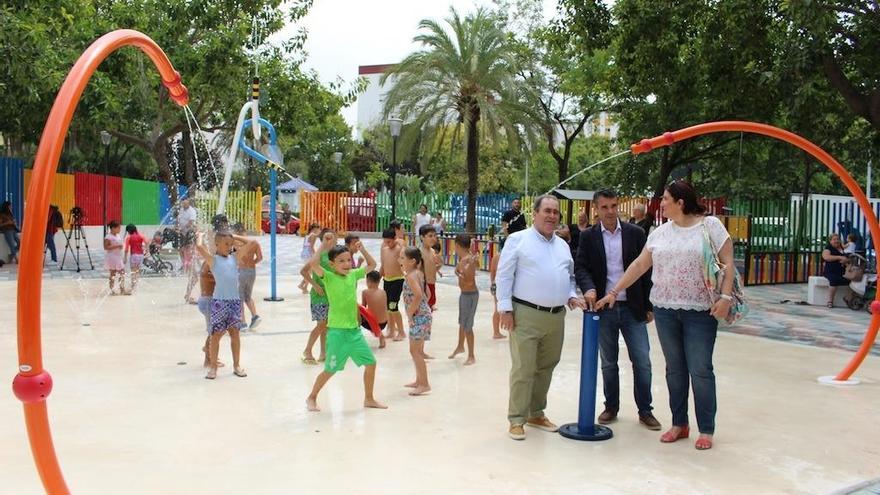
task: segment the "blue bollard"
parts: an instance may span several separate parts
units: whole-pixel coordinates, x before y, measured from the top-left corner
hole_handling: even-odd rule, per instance
[[[597,313],[585,311],[583,324],[580,389],[578,422],[562,425],[559,430],[560,434],[567,438],[586,441],[598,441],[610,439],[614,434],[610,428],[595,423],[595,418],[598,363],[598,347],[599,317]]]

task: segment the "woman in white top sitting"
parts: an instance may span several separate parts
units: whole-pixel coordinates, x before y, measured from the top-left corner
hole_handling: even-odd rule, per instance
[[[696,416],[700,434],[694,446],[700,451],[712,448],[716,407],[716,389],[712,358],[719,320],[727,317],[731,306],[734,269],[732,243],[724,226],[716,217],[704,216],[705,208],[699,204],[693,186],[679,179],[666,187],[661,203],[664,216],[670,220],[651,233],[641,254],[629,267],[620,280],[597,305],[597,309],[614,304],[617,293],[628,287],[653,265],[651,299],[658,335],[666,362],[666,377],[672,413],[672,428],[661,436],[661,442],[668,443],[689,437],[688,407],[689,381],[693,389]],[[721,296],[714,305],[705,282],[703,250],[704,232],[708,232],[719,261],[725,265]]]

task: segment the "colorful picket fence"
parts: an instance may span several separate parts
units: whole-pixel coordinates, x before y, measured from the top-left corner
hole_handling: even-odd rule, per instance
[[[225,213],[231,224],[242,223],[247,231],[260,231],[261,223],[261,207],[262,190],[258,187],[256,191],[229,191],[225,207]],[[200,190],[195,192],[193,199],[194,205],[198,213],[198,223],[203,224],[209,224],[211,219],[216,213],[219,202],[219,190],[205,191]]]
[[[745,260],[743,277],[745,285],[759,285],[807,282],[809,277],[821,275],[823,262],[821,256],[821,252],[776,252],[772,253],[748,253]]]
[[[25,187],[22,173],[23,167],[23,161],[19,159],[0,157],[0,197],[0,201],[11,201],[13,213],[19,226],[22,225],[24,190]]]
[[[65,219],[65,222],[69,222],[69,215],[72,208],[76,205],[75,184],[75,178],[73,174],[68,174],[56,173],[55,180],[50,200],[50,204],[58,206],[60,211]],[[24,193],[25,195],[30,184],[32,173],[32,169],[26,169],[23,171],[24,187]]]

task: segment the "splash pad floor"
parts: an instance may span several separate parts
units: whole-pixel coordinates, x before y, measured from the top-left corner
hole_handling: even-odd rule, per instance
[[[429,366],[433,394],[411,399],[402,386],[414,377],[406,342],[389,342],[387,350],[375,350],[379,365],[375,395],[390,406],[388,411],[363,410],[361,372],[351,364],[329,383],[319,399],[322,413],[306,413],[304,400],[319,369],[299,362],[310,327],[308,302],[295,288],[300,239],[280,243],[282,303],[263,303],[269,288],[263,265],[255,294],[265,323],[242,341],[242,363],[250,375],[244,379],[232,376],[228,339],[224,339],[220,356],[227,364],[216,381],[203,380],[200,348],[204,341],[203,320],[194,306],[182,304],[182,278],[146,278],[136,296],[108,298],[84,328],[73,310],[80,288],[75,280],[45,280],[43,302],[45,365],[56,381],[49,407],[56,447],[69,485],[74,493],[325,493],[486,493],[513,494],[630,493],[829,493],[878,477],[880,460],[875,412],[880,394],[880,361],[871,355],[857,372],[862,384],[847,389],[817,385],[816,376],[836,373],[851,356],[851,352],[720,332],[715,355],[719,405],[715,449],[698,453],[692,439],[669,445],[659,443],[659,433],[640,428],[632,399],[632,374],[621,348],[621,415],[611,440],[591,445],[530,429],[525,442],[514,442],[506,436],[507,376],[510,361],[507,341],[491,340],[491,295],[482,291],[477,318],[476,366],[464,367],[462,358],[446,360],[457,339],[457,293],[448,267],[447,278],[438,284],[439,306],[428,351],[437,358]],[[41,487],[30,456],[19,402],[8,392],[0,400],[0,471],[4,493],[41,493]],[[564,350],[551,387],[547,415],[559,424],[577,418],[581,316],[569,312]],[[15,369],[15,283],[0,281],[0,309],[7,317],[0,331],[0,361],[11,376]],[[651,324],[654,412],[665,428],[670,425],[663,358]],[[848,310],[834,310],[835,318],[848,318]],[[368,241],[374,254],[379,243]]]

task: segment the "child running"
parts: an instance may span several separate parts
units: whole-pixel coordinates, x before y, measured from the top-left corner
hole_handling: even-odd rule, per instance
[[[380,327],[379,340],[380,338],[379,349],[385,348],[386,344],[384,333],[382,333],[386,327],[388,319],[387,302],[387,295],[385,291],[378,286],[382,279],[378,271],[373,270],[366,274],[367,288],[361,292],[361,304],[369,310],[374,316],[379,324]],[[361,323],[364,328],[371,331],[366,320],[362,319]]]
[[[425,342],[430,340],[432,321],[432,314],[427,301],[425,281],[422,269],[423,265],[422,253],[418,247],[407,247],[400,256],[400,263],[406,274],[403,290],[403,296],[409,325],[410,353],[413,360],[416,373],[415,381],[404,386],[414,389],[408,395],[417,396],[427,394],[431,389],[428,379],[426,361],[426,355],[424,349]]]
[[[399,304],[403,287],[404,277],[401,267],[400,258],[404,248],[403,241],[397,239],[394,228],[390,227],[382,232],[383,242],[381,249],[381,264],[380,273],[384,279],[384,289],[387,295],[389,316],[389,332],[387,336],[396,341],[400,341],[404,339],[403,321],[399,311]]]
[[[304,239],[301,254],[301,258],[303,262],[308,262],[315,253],[314,246],[315,242],[320,238],[321,229],[320,225],[316,223],[311,223],[307,235]],[[303,279],[298,287],[299,287],[303,294],[308,293],[308,282],[304,276]]]
[[[124,242],[124,265],[130,261],[131,279],[131,289],[133,293],[137,289],[140,268],[144,259],[144,248],[146,241],[144,237],[139,234],[137,227],[133,224],[127,224],[126,229],[127,235]]]
[[[424,271],[427,289],[428,304],[432,311],[436,310],[436,283],[439,265],[436,260],[433,246],[438,245],[439,242],[435,228],[430,225],[424,225],[419,229],[419,234],[422,244],[421,250],[424,263]]]
[[[204,244],[203,234],[199,233],[197,237],[196,248],[215,278],[215,285],[211,304],[210,331],[210,366],[205,378],[213,380],[217,377],[219,343],[223,335],[228,333],[230,337],[233,357],[233,374],[238,377],[247,377],[246,371],[240,366],[240,334],[242,306],[239,291],[238,263],[235,255],[232,251],[234,240],[232,234],[227,231],[217,231],[214,236],[216,254],[212,255]]]
[[[308,261],[300,272],[306,282],[312,286],[310,294],[310,305],[312,321],[317,323],[310,333],[305,350],[302,355],[302,362],[309,365],[316,365],[319,361],[323,362],[325,358],[327,329],[327,322],[329,310],[329,301],[325,292],[322,280],[314,279],[311,275],[313,268]],[[319,249],[312,257],[318,256],[322,267],[326,270],[330,270],[329,252],[336,244],[337,239],[336,234],[332,229],[324,229],[320,234],[321,244]],[[319,360],[315,360],[312,350],[314,343],[320,339],[320,351]]]
[[[455,250],[459,260],[455,272],[458,277],[461,292],[459,302],[459,337],[457,346],[449,357],[451,360],[464,351],[465,340],[467,342],[468,356],[464,365],[471,365],[475,363],[474,348],[474,336],[473,332],[474,320],[479,298],[479,293],[477,289],[475,278],[477,265],[476,256],[471,253],[471,237],[467,234],[458,234],[455,238]]]
[[[359,327],[357,301],[357,282],[376,267],[376,262],[360,242],[357,248],[366,260],[366,267],[351,269],[351,252],[344,246],[333,246],[327,254],[330,268],[325,269],[322,263],[322,253],[316,253],[308,263],[318,280],[323,281],[330,305],[328,321],[329,327],[327,338],[327,358],[324,369],[316,379],[311,393],[306,400],[308,411],[320,411],[317,402],[317,396],[323,387],[336,372],[343,370],[350,357],[357,366],[365,366],[364,375],[364,386],[365,392],[364,407],[369,408],[387,409],[387,406],[375,400],[373,393],[376,369],[376,361]]]
[[[124,282],[124,258],[123,254],[124,244],[123,240],[120,234],[121,225],[117,220],[113,220],[108,223],[109,232],[104,239],[103,244],[105,252],[105,265],[109,272],[109,286],[111,295],[126,294],[130,294],[125,291]],[[116,293],[115,285],[118,280],[120,292]]]
[[[260,244],[255,240],[244,237],[245,231],[243,224],[239,222],[233,226],[233,230],[236,234],[236,246],[239,275],[239,289],[242,302],[250,311],[252,316],[250,325],[243,324],[242,329],[254,330],[261,323],[261,319],[257,312],[252,294],[256,276],[256,264],[260,263],[263,258]],[[242,308],[242,320],[246,321],[244,317],[244,308]]]

